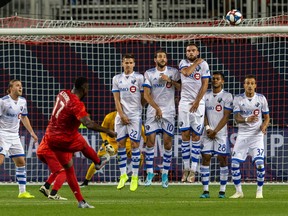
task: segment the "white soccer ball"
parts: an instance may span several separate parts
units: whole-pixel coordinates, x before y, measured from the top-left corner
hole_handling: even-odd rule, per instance
[[[238,25],[243,21],[243,17],[241,12],[239,10],[235,9],[231,10],[227,13],[227,14],[225,18],[227,22],[231,25]]]

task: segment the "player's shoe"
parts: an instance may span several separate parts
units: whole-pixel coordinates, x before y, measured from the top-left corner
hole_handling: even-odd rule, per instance
[[[18,198],[24,198],[25,199],[34,198],[36,197],[30,194],[30,193],[26,191],[26,192],[19,193]]]
[[[229,197],[230,198],[235,199],[240,198],[244,198],[244,196],[243,192],[236,192],[235,194]]]
[[[122,189],[125,185],[125,184],[129,178],[128,178],[127,174],[124,174],[120,176],[120,180],[117,187],[118,190]]]
[[[50,193],[49,189],[46,189],[45,186],[42,185],[39,190],[43,195],[44,193],[44,196],[48,197]]]
[[[187,182],[192,183],[196,182],[195,181],[195,172],[194,171],[190,171],[190,172],[187,178]]]
[[[201,194],[199,198],[205,198],[203,199],[207,198],[210,198],[209,192],[208,191],[204,191],[203,194]]]
[[[225,193],[226,192],[220,191],[218,197],[219,198],[226,198]]]
[[[100,159],[100,163],[99,164],[95,164],[95,169],[98,170],[102,169],[109,161],[110,157],[109,158],[105,157],[101,157]]]
[[[186,182],[187,180],[187,178],[189,175],[190,170],[189,169],[185,169],[183,172],[182,179],[181,177],[181,182]]]
[[[67,200],[69,199],[59,196],[61,195],[56,194],[53,196],[54,195],[50,195],[49,194],[48,199],[57,200]]]
[[[148,172],[147,175],[144,185],[145,183],[145,186],[150,186],[152,184],[153,176],[154,178],[154,173],[152,173]]]
[[[164,188],[168,188],[168,174],[164,173],[163,175],[162,173],[162,187]]]
[[[258,199],[262,199],[263,198],[263,194],[262,191],[257,191],[256,194],[256,198]]]
[[[132,176],[130,186],[130,191],[136,191],[138,187],[138,176]]]
[[[89,182],[90,181],[86,179],[83,181],[84,182],[79,185],[81,187],[79,188],[87,187]]]
[[[82,201],[78,202],[78,208],[96,208],[94,206],[90,205],[86,202],[85,201]]]

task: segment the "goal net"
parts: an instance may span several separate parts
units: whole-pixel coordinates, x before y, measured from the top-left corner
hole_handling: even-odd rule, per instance
[[[189,42],[199,43],[200,51],[200,56],[208,62],[212,73],[216,71],[221,71],[226,75],[225,89],[234,95],[243,93],[243,78],[248,74],[255,74],[257,78],[257,91],[267,97],[270,109],[271,119],[271,124],[265,137],[265,150],[266,181],[286,182],[288,178],[288,127],[288,91],[287,87],[288,77],[288,48],[287,35],[288,16],[283,16],[246,20],[238,27],[228,27],[224,20],[175,23],[150,22],[144,23],[111,23],[28,19],[20,17],[9,17],[0,19],[0,78],[0,91],[4,97],[9,80],[16,78],[23,82],[24,94],[28,102],[29,117],[32,125],[40,140],[43,136],[52,110],[55,97],[61,89],[71,89],[74,81],[79,76],[85,76],[89,78],[90,88],[89,96],[84,100],[93,120],[100,124],[106,115],[115,109],[111,88],[112,76],[122,72],[121,63],[121,56],[126,53],[133,53],[136,57],[136,71],[143,73],[150,68],[155,67],[153,59],[154,52],[160,49],[165,50],[168,54],[169,65],[177,68],[181,59],[185,58],[185,45]],[[31,182],[44,182],[49,174],[48,167],[36,158],[36,151],[38,144],[34,144],[23,125],[20,129],[20,137],[26,152],[27,168],[27,180]],[[181,136],[176,126],[175,136],[173,142],[173,159],[169,176],[169,180],[176,182],[180,181],[182,173]],[[100,172],[94,175],[92,182],[116,182],[120,174],[117,164],[116,157],[112,157],[110,163]],[[1,173],[0,182],[15,182],[15,170],[13,162],[7,157],[3,166],[0,167]],[[83,181],[90,162],[78,152],[74,158],[78,181]],[[256,181],[256,172],[249,156],[241,168],[243,181]],[[164,153],[160,135],[158,135],[155,147],[155,173],[161,173],[161,155]],[[99,134],[85,129],[80,129],[90,145],[98,151],[101,140]],[[237,128],[231,116],[229,123],[229,141],[232,146],[237,135]],[[211,181],[219,181],[219,165],[214,158],[211,163]],[[145,176],[145,164],[141,167],[139,175],[143,180]],[[200,181],[199,173],[196,180]],[[156,175],[155,181],[159,180]]]

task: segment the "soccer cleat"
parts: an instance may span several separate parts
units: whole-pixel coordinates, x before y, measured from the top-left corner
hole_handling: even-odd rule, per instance
[[[50,193],[50,191],[49,190],[44,187],[46,186],[41,186],[39,190],[43,195],[44,193],[44,196],[48,197]]]
[[[194,183],[195,181],[195,172],[194,171],[190,171],[190,172],[187,178],[187,182]]]
[[[103,157],[100,158],[100,163],[99,164],[95,164],[95,169],[98,170],[102,169],[109,161],[110,157],[109,158]]]
[[[31,198],[35,198],[36,197],[30,194],[30,193],[26,191],[26,192],[19,193],[18,198],[29,198],[27,199]]]
[[[138,187],[138,176],[132,176],[130,186],[130,191],[136,191],[136,190]]]
[[[201,194],[199,198],[210,198],[209,192],[208,191],[204,191],[203,194]]]
[[[145,182],[145,186],[149,186],[153,183],[152,182],[154,176],[154,173],[152,173],[148,172],[147,175]]]
[[[162,187],[164,188],[168,188],[168,174],[164,173],[163,175],[162,173]]]
[[[263,194],[262,191],[257,191],[256,194],[256,199],[262,199],[263,198]]]
[[[243,192],[236,192],[235,194],[229,197],[230,198],[235,199],[240,198],[244,198],[244,196]]]
[[[90,205],[86,202],[85,201],[82,201],[78,202],[78,208],[96,208],[94,206]]]
[[[189,170],[187,169],[186,168],[183,172],[182,179],[181,177],[181,182],[186,182],[187,180],[187,178],[189,174]]]
[[[129,178],[128,178],[127,174],[123,174],[120,176],[120,180],[117,187],[118,190],[122,189],[125,185],[125,184]]]
[[[53,196],[54,195],[50,195],[49,194],[48,199],[57,200],[67,200],[69,199],[59,196],[61,195],[56,194]]]
[[[225,193],[226,192],[220,191],[218,197],[219,198],[226,198]]]
[[[82,184],[79,185],[81,189],[82,188],[88,186],[89,180],[85,179]]]

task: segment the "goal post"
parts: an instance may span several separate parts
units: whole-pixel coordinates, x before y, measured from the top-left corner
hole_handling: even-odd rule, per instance
[[[224,20],[175,23],[150,22],[144,23],[111,23],[76,21],[41,20],[18,17],[9,17],[0,19],[0,56],[1,60],[0,65],[0,91],[4,97],[9,80],[16,78],[23,82],[24,96],[28,102],[29,118],[40,141],[44,135],[53,106],[55,97],[61,89],[71,89],[74,81],[79,76],[85,76],[89,78],[90,89],[89,95],[84,101],[93,120],[100,124],[106,114],[115,109],[111,89],[113,76],[122,72],[121,63],[121,56],[126,53],[134,53],[136,60],[136,71],[143,73],[148,69],[154,67],[154,52],[160,49],[165,50],[168,54],[168,65],[172,66],[177,68],[181,59],[185,58],[185,47],[188,42],[194,42],[199,45],[200,57],[205,59],[208,63],[212,73],[216,71],[222,71],[226,77],[224,89],[234,95],[243,93],[243,78],[248,74],[255,74],[257,79],[257,92],[266,95],[269,104],[271,119],[271,123],[265,138],[265,148],[266,181],[276,182],[287,182],[288,178],[288,139],[288,101],[287,88],[288,44],[287,40],[288,32],[288,16],[283,16],[246,20],[239,26],[229,27]],[[33,182],[43,182],[48,176],[49,172],[46,165],[37,159],[35,152],[38,144],[34,144],[24,127],[20,127],[20,134],[21,140],[25,148],[27,164],[27,180]],[[180,181],[182,173],[181,136],[177,127],[173,141],[173,159],[171,169],[169,173],[169,180],[175,182]],[[91,181],[98,182],[116,182],[119,175],[119,170],[117,166],[116,157],[112,157],[110,162],[103,171],[96,174]],[[15,170],[12,160],[6,157],[4,166],[0,167],[1,173],[0,182],[15,182]],[[78,181],[83,181],[90,162],[78,152],[74,158],[75,169],[77,173]],[[249,156],[241,168],[243,181],[256,181],[256,171]],[[101,142],[99,133],[92,132],[85,129],[80,129],[89,144],[98,151]],[[157,136],[155,148],[155,172],[160,173],[161,169],[161,157],[163,153],[163,147],[160,136]],[[231,116],[229,123],[229,142],[234,145],[237,130]],[[211,165],[211,181],[219,181],[219,166],[213,158]],[[144,179],[145,164],[140,170],[139,176]],[[156,175],[155,182],[160,179]],[[198,173],[197,180],[201,181]],[[176,102],[180,99],[177,95]]]

